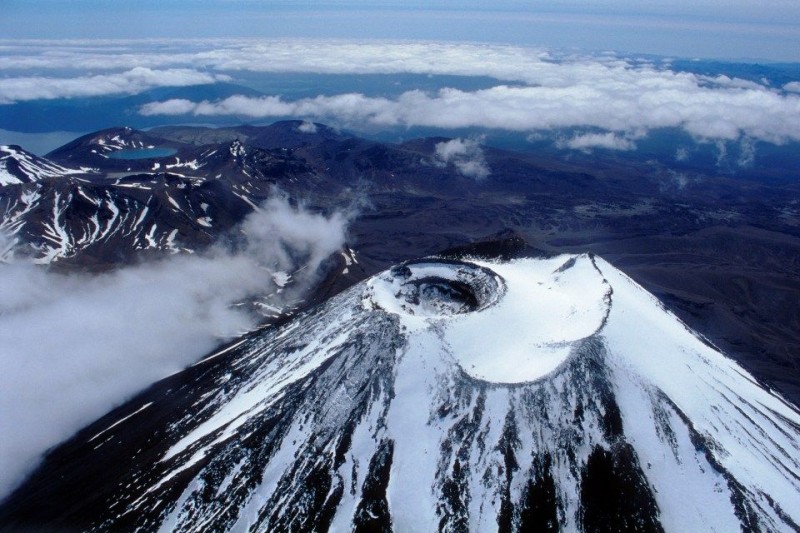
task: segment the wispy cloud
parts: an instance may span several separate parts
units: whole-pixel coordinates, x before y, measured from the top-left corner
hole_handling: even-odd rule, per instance
[[[790,92],[800,93],[800,82],[796,81],[786,83],[783,87],[784,90]]]
[[[663,193],[669,192],[674,193],[682,193],[694,180],[684,173],[669,169],[660,175],[659,189]]]
[[[307,121],[303,121],[298,127],[298,131],[303,133],[307,133],[312,134],[317,132],[317,126],[313,122]]]
[[[0,499],[14,487],[38,461],[42,453],[144,387],[192,363],[222,341],[254,326],[254,317],[232,304],[276,288],[273,282],[275,272],[294,272],[295,295],[309,287],[323,260],[344,245],[348,217],[338,212],[327,218],[290,205],[286,199],[277,195],[244,222],[241,228],[243,241],[236,251],[218,249],[200,256],[176,256],[170,259],[95,276],[56,274],[21,260],[0,265],[0,407]]]
[[[685,147],[679,147],[676,151],[675,156],[675,160],[679,162],[683,162],[688,160],[689,158],[689,149]]]
[[[596,148],[624,151],[636,149],[635,142],[628,137],[615,134],[611,132],[604,133],[594,133],[580,134],[568,139],[562,141],[558,143],[560,146],[583,151],[590,151]]]
[[[451,163],[463,176],[481,180],[489,176],[491,172],[483,151],[478,140],[474,139],[465,139],[457,138],[449,141],[437,143],[435,147],[435,162],[443,167]]]

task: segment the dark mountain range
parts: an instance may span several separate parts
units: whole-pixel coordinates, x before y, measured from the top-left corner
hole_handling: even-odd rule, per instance
[[[264,127],[245,126],[222,129],[168,127],[147,132],[118,128],[88,135],[52,152],[48,164],[59,170],[33,182],[18,177],[3,188],[0,205],[3,227],[15,234],[41,262],[53,261],[56,268],[110,268],[142,257],[201,249],[223,236],[278,187],[318,211],[360,204],[362,209],[351,225],[351,246],[358,251],[364,277],[401,261],[482,239],[489,234],[511,229],[547,252],[596,252],[621,268],[731,355],[796,401],[800,401],[800,282],[800,186],[794,183],[740,179],[728,175],[678,174],[653,162],[598,155],[568,161],[555,156],[482,148],[491,176],[479,181],[463,176],[455,165],[437,160],[434,148],[446,138],[419,139],[396,145],[366,140],[323,126],[305,127],[295,120]],[[331,282],[339,290],[361,278],[351,273],[347,281]],[[123,152],[143,159],[115,159],[109,156]]]
[[[404,263],[351,288],[289,322],[244,336],[174,377],[164,380],[81,432],[50,454],[42,468],[0,508],[0,525],[3,529],[218,531],[308,530],[581,531],[794,531],[799,524],[800,413],[685,326],[629,278],[605,261],[588,254],[506,260],[432,258]],[[514,239],[468,249],[517,255],[525,249]]]

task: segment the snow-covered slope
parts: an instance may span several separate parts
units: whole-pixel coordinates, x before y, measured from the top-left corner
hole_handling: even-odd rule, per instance
[[[228,229],[252,210],[253,200],[237,195],[227,187],[221,187],[202,179],[194,179],[165,174],[155,174],[120,178],[96,177],[67,177],[46,182],[25,183],[4,187],[0,200],[0,230],[13,237],[41,264],[74,259],[87,264],[131,262],[141,252],[190,252],[208,245],[222,232]]]
[[[117,266],[140,260],[142,253],[154,255],[201,250],[240,222],[262,202],[273,195],[276,184],[286,191],[318,189],[325,179],[317,177],[302,161],[284,152],[247,147],[237,140],[225,144],[202,147],[183,147],[175,155],[131,160],[110,158],[123,150],[177,150],[165,141],[128,128],[116,128],[83,137],[53,152],[52,156],[68,165],[84,165],[77,171],[35,156],[15,147],[0,147],[0,231],[14,239],[39,263],[68,262],[80,266]]]
[[[0,186],[34,182],[42,179],[84,174],[93,170],[88,168],[74,169],[63,166],[28,152],[17,146],[0,145]]]
[[[245,147],[235,141],[220,155],[216,149],[199,150],[196,159],[176,157],[143,162],[147,172],[127,173],[82,174],[19,151],[12,153],[14,161],[24,161],[29,173],[20,178],[8,179],[0,196],[0,230],[18,241],[40,264],[72,260],[82,264],[116,264],[134,261],[140,253],[161,253],[194,252],[208,245],[239,222],[271,193],[272,182],[260,172],[268,172],[274,162],[262,153],[258,162],[244,162]],[[102,146],[109,147],[117,137],[111,136]]]
[[[369,279],[286,324],[240,340],[200,362],[159,394],[130,404],[79,434],[42,474],[53,481],[29,490],[48,503],[46,526],[174,531],[225,530],[229,531],[391,529],[398,531],[531,530],[793,531],[800,521],[800,413],[660,307],[658,301],[605,261],[588,255],[504,262],[431,259],[407,263]],[[23,525],[44,512],[23,491],[0,512],[0,524]],[[94,487],[92,494],[75,495],[75,483]],[[80,479],[65,479],[63,468],[78,470]]]

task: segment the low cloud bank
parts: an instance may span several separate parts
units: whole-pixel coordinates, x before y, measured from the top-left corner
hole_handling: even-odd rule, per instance
[[[452,163],[459,172],[464,176],[480,180],[484,179],[490,175],[490,169],[485,159],[485,156],[478,140],[457,138],[445,142],[437,143],[435,147],[435,162],[442,166]]]
[[[594,133],[580,134],[557,143],[560,147],[564,147],[584,151],[590,151],[596,148],[611,150],[626,151],[635,149],[636,145],[632,139],[609,132],[604,133]]]
[[[12,491],[36,465],[44,452],[148,385],[189,365],[223,341],[255,326],[255,318],[234,304],[246,298],[276,290],[275,273],[291,273],[295,285],[283,289],[297,296],[314,284],[321,263],[344,244],[349,217],[339,212],[327,217],[290,205],[285,197],[275,196],[243,222],[235,251],[219,248],[200,256],[181,256],[95,276],[54,274],[21,259],[0,265],[0,393],[0,499]],[[0,249],[8,249],[10,240],[3,239]]]
[[[68,78],[43,77],[39,76],[27,77],[11,77],[0,79],[0,103],[8,103],[32,100],[99,96],[119,94],[135,94],[158,87],[179,87],[213,83],[230,80],[228,76],[217,74],[211,74],[190,69],[168,69],[160,70],[143,67],[136,67],[124,72]]]
[[[473,91],[446,88],[430,94],[417,90],[408,91],[393,99],[351,93],[287,101],[278,96],[252,97],[237,95],[216,102],[176,99],[146,104],[139,109],[142,115],[242,116],[256,118],[281,117],[315,117],[337,121],[347,125],[418,126],[449,128],[482,127],[513,131],[526,131],[581,127],[597,128],[616,134],[640,134],[656,128],[679,128],[699,139],[736,140],[743,136],[777,144],[800,140],[800,95],[779,93],[765,87],[753,88],[708,87],[699,84],[695,76],[651,71],[636,78],[627,73],[619,78],[578,80],[566,87],[526,87],[502,85],[483,90]]]

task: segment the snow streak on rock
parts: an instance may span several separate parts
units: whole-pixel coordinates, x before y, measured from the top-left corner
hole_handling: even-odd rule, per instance
[[[84,174],[92,169],[70,169],[43,158],[38,157],[16,146],[8,146],[0,145],[0,186],[33,182],[42,179],[52,178],[78,174]]]
[[[115,128],[80,138],[50,154],[66,164],[91,164],[103,170],[71,169],[25,152],[15,147],[0,147],[0,231],[14,238],[21,248],[40,263],[69,262],[96,265],[111,265],[182,252],[192,253],[203,249],[232,228],[267,198],[272,197],[279,181],[299,175],[308,177],[310,171],[301,161],[281,151],[248,148],[234,140],[224,149],[185,146],[179,155],[128,160],[113,158],[123,151],[148,153],[153,150],[175,150],[169,143],[128,128]]]
[[[160,412],[159,402],[132,404],[109,426],[88,428],[82,453],[114,454],[120,435],[148,413],[159,412],[164,421],[134,455],[151,454],[149,468],[130,468],[97,503],[102,512],[85,525],[100,529],[223,530],[244,531],[334,529],[418,531],[556,530],[793,531],[800,521],[800,413],[687,328],[630,279],[599,258],[583,255],[507,262],[428,260],[406,263],[358,285],[283,326],[249,336],[196,366],[215,365],[213,375],[181,408]]]
[[[56,184],[29,183],[8,187],[0,201],[1,229],[25,242],[37,263],[49,263],[74,257],[88,250],[105,248],[117,243],[125,254],[150,249],[177,252],[182,249],[176,239],[180,228],[187,227],[201,233],[210,219],[203,191],[193,187],[188,191],[182,191],[180,204],[169,195],[177,189],[178,179],[163,176],[152,180],[149,187],[145,184],[130,185],[125,182],[101,184],[75,177],[64,178]],[[201,243],[211,242],[212,238],[210,234]]]

